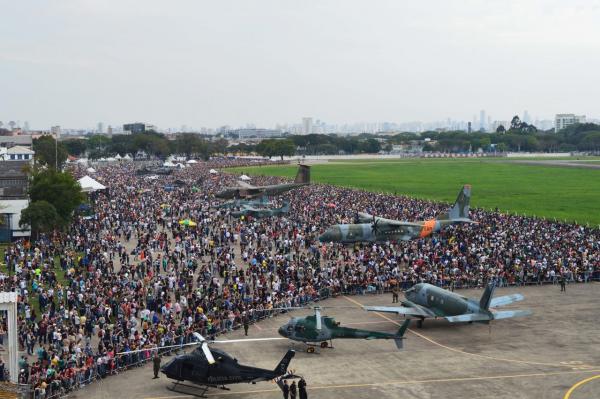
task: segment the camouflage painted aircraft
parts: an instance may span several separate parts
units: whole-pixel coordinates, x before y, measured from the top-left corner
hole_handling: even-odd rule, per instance
[[[289,322],[278,329],[278,333],[282,336],[292,340],[302,342],[307,345],[307,352],[312,353],[315,351],[315,347],[326,348],[333,348],[332,340],[341,338],[346,339],[393,339],[399,350],[403,347],[402,340],[410,322],[408,318],[402,325],[396,334],[341,327],[339,322],[336,322],[334,318],[321,315],[321,308],[316,306],[314,315],[303,317],[297,317],[291,318]]]
[[[237,187],[226,188],[226,189],[216,194],[216,197],[225,199],[236,198],[254,198],[264,196],[273,196],[278,195],[290,190],[310,184],[310,166],[304,165],[300,165],[297,174],[293,183],[288,183],[264,186],[254,186],[245,182],[239,181]]]
[[[247,216],[251,216],[255,218],[261,218],[286,214],[289,212],[289,202],[285,202],[282,207],[278,208],[256,208],[249,206],[242,206],[240,210],[231,212],[231,215],[235,217]]]
[[[443,318],[452,323],[457,322],[479,322],[488,323],[493,320],[527,316],[532,312],[528,310],[512,310],[498,311],[493,308],[505,306],[524,299],[523,295],[515,294],[493,298],[495,287],[494,282],[488,285],[479,301],[465,297],[433,285],[425,283],[418,283],[405,292],[406,300],[402,301],[400,307],[376,306],[365,306],[364,309],[370,311],[394,313],[419,319],[417,324],[420,328],[425,318]]]
[[[340,224],[329,227],[318,239],[322,242],[339,242],[343,243],[368,242],[406,241],[418,238],[422,238],[439,231],[449,225],[464,223],[474,223],[469,217],[469,205],[471,193],[471,185],[465,185],[460,191],[456,201],[448,212],[440,215],[435,219],[413,222],[393,220],[374,216],[364,213],[358,213],[359,224]]]
[[[241,208],[247,206],[253,207],[255,206],[262,207],[270,205],[272,203],[264,196],[259,198],[246,200],[240,199],[235,199],[216,206],[217,210],[218,209]]]

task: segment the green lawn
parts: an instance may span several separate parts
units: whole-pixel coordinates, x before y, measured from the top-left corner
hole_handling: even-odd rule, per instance
[[[315,182],[365,189],[370,191],[391,193],[448,202],[453,202],[462,184],[469,184],[473,185],[471,205],[475,207],[494,208],[515,213],[539,216],[600,225],[600,170],[525,165],[484,160],[416,159],[418,160],[388,160],[380,162],[376,160],[346,161],[313,165],[311,171],[311,179]],[[238,168],[234,171],[251,174],[274,175],[292,177],[296,174],[297,166],[270,166]]]

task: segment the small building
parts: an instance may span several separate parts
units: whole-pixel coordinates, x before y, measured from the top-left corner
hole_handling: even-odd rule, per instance
[[[24,161],[33,162],[35,152],[28,148],[22,146],[16,145],[18,146],[13,146],[9,148],[0,148],[0,158],[5,161]]]
[[[7,242],[20,237],[28,237],[31,233],[29,229],[22,229],[19,225],[21,211],[29,205],[29,198],[28,193],[29,181],[27,171],[29,165],[29,161],[20,160],[22,161],[0,161],[0,242]]]

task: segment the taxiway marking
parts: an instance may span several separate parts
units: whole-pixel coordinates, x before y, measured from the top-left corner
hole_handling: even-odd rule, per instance
[[[564,399],[569,399],[574,391],[581,386],[596,379],[600,378],[600,375],[595,375],[597,376],[590,377],[580,381],[575,384],[568,390],[563,398]]]

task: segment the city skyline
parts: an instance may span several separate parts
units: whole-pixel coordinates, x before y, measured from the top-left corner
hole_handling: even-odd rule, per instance
[[[336,125],[364,123],[433,123],[449,119],[474,122],[474,131],[480,127],[479,113],[483,108],[495,120],[505,120],[528,109],[531,118],[552,120],[555,114],[571,112],[597,118],[596,100],[600,84],[599,24],[600,8],[599,1],[510,1],[499,3],[480,1],[458,2],[433,1],[422,5],[392,1],[369,2],[353,0],[343,1],[296,2],[275,0],[216,3],[184,1],[173,4],[147,0],[142,8],[134,1],[86,1],[51,3],[39,1],[7,3],[0,31],[4,40],[0,44],[0,120],[29,120],[31,129],[44,129],[56,125],[77,128],[93,128],[99,122],[113,126],[141,120],[166,128],[182,126],[216,128],[223,125],[274,128],[278,124],[298,124],[306,116]]]

